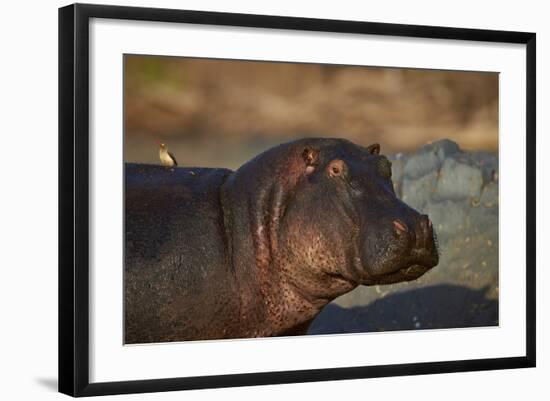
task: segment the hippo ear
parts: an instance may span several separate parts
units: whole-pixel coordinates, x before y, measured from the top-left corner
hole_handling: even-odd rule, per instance
[[[314,172],[315,171],[315,167],[318,157],[318,151],[309,147],[306,147],[302,152],[302,157],[305,163],[306,167],[306,174],[310,174]]]
[[[380,153],[380,145],[377,143],[375,143],[370,145],[366,148],[369,153],[373,155],[379,155]]]

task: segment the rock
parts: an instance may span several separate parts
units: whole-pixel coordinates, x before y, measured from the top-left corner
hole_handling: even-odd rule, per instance
[[[423,212],[426,205],[431,198],[436,189],[437,181],[437,171],[432,171],[417,179],[404,178],[402,186],[401,199],[417,210]]]
[[[489,184],[485,185],[481,194],[480,202],[482,206],[487,207],[485,208],[497,207],[499,201],[498,196],[499,198],[498,183],[496,182],[490,182]]]
[[[461,150],[457,144],[449,139],[445,139],[429,144],[425,145],[408,158],[404,169],[406,177],[413,179],[419,178],[431,172],[438,170],[445,159]]]
[[[392,165],[392,180],[394,184],[394,188],[399,197],[401,196],[402,184],[405,161],[403,158],[390,158]]]
[[[422,150],[408,158],[404,168],[405,173],[405,177],[411,179],[416,179],[426,175],[431,172],[436,171],[439,169],[441,162],[437,154],[432,151],[431,147],[429,148],[423,148]]]
[[[464,202],[459,203],[448,200],[446,200],[441,202],[431,203],[425,208],[425,213],[429,215],[433,223],[440,241],[440,243],[444,243],[450,236],[457,235],[466,228],[465,225],[466,219],[468,215],[468,204]]]
[[[453,158],[447,158],[444,162],[439,175],[436,192],[439,199],[444,199],[459,200],[467,198],[474,198],[479,199],[483,182],[483,178],[481,170],[475,166],[458,162]]]
[[[432,144],[433,151],[436,153],[441,162],[442,162],[448,157],[460,151],[459,145],[455,142],[448,139],[443,139]]]

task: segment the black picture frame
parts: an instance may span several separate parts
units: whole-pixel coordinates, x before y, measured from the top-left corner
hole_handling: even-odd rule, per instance
[[[85,396],[242,386],[410,375],[534,367],[536,363],[535,272],[536,216],[535,197],[536,45],[536,33],[486,30],[364,22],[180,10],[77,4],[59,8],[59,295],[59,391],[72,396]],[[526,355],[518,357],[339,368],[189,377],[113,382],[89,383],[89,265],[89,180],[89,81],[88,76],[89,46],[89,23],[91,18],[169,22],[211,25],[395,36],[524,44],[526,48],[526,150],[527,154],[526,267]]]

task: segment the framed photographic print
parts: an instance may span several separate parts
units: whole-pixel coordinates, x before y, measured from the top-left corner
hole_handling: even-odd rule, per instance
[[[59,391],[74,396],[81,396],[532,367],[535,362],[535,33],[530,33],[257,15],[77,4],[59,9]]]

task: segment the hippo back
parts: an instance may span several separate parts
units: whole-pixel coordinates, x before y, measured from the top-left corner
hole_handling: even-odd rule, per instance
[[[169,169],[161,166],[134,164],[125,164],[125,338],[125,343],[169,341],[173,336],[193,338],[192,330],[202,330],[199,322],[187,322],[185,316],[190,314],[195,307],[218,312],[224,306],[204,300],[217,300],[220,296],[204,297],[204,293],[221,292],[216,283],[227,282],[224,278],[228,271],[222,209],[220,203],[220,186],[232,172],[226,169],[190,168]],[[182,311],[181,304],[187,305]],[[210,288],[203,288],[208,283]]]

